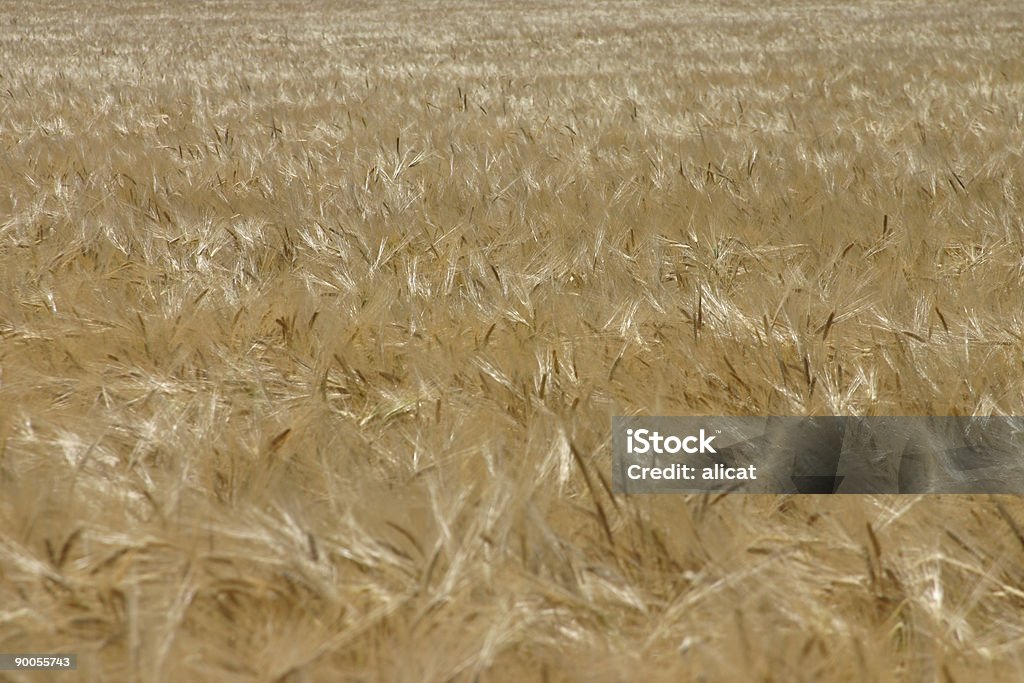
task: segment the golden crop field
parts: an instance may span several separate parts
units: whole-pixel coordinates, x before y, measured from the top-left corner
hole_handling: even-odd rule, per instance
[[[1024,10],[1018,2],[600,2],[0,1],[0,653],[77,653],[77,672],[0,672],[6,681],[1020,681],[1024,676],[1024,504],[1014,496],[612,495],[610,425],[612,415],[1024,415]]]

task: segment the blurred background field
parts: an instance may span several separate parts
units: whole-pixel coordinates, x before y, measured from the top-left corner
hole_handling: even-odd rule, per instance
[[[619,414],[1024,415],[1024,10],[1017,3],[321,2],[0,2],[0,652],[77,652],[77,674],[0,673],[0,680],[544,681],[1020,681],[1024,673],[1024,505],[1014,497],[611,496],[610,417]]]

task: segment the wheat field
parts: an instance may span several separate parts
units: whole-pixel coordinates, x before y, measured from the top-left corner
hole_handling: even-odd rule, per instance
[[[0,672],[9,681],[1022,681],[1024,672],[1024,506],[1018,498],[987,496],[618,496],[609,492],[612,415],[1023,415],[1024,400],[1024,9],[1016,2],[387,2],[0,1],[0,653],[77,653],[77,672]]]

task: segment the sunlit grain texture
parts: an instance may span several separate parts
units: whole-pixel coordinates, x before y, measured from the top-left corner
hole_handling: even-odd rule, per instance
[[[1018,3],[688,3],[4,2],[0,18],[0,652],[78,652],[80,681],[715,681],[1022,681],[1024,672],[1024,504],[982,497],[611,497],[609,419],[616,414],[1024,414],[1024,12]]]

